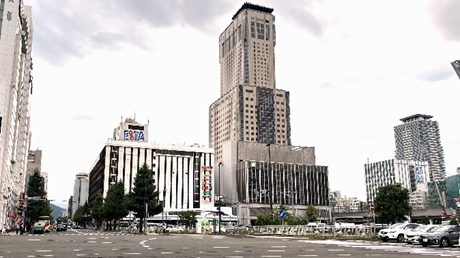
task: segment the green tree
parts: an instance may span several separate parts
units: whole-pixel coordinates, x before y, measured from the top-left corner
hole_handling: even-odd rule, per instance
[[[181,224],[186,226],[189,227],[191,226],[192,227],[195,225],[196,221],[196,217],[197,213],[193,211],[189,210],[181,212],[180,213],[179,215]]]
[[[308,223],[309,222],[317,221],[317,209],[313,206],[315,205],[310,204],[307,208],[306,211]]]
[[[110,222],[115,221],[124,217],[128,215],[129,210],[127,208],[127,201],[125,193],[124,186],[123,182],[121,180],[116,184],[111,186],[107,192],[107,195],[103,206],[104,208],[104,217]],[[111,222],[109,225],[109,229],[111,229]],[[115,222],[113,227],[116,227]]]
[[[406,220],[406,216],[409,216],[412,212],[412,208],[410,205],[410,197],[409,190],[401,186],[401,184],[395,184],[393,185],[389,185],[379,188],[374,203],[375,208],[375,212],[378,217],[378,221],[381,223],[394,223],[397,221]]]
[[[97,229],[98,227],[99,229],[101,225],[103,220],[105,219],[104,208],[104,203],[103,195],[100,193],[98,193],[94,202],[93,206],[91,207],[91,211],[92,217],[96,222]]]
[[[134,179],[134,186],[132,190],[128,195],[128,206],[129,210],[136,212],[138,217],[142,220],[146,217],[145,211],[147,207],[149,214],[160,214],[163,210],[163,206],[158,204],[158,198],[159,194],[156,190],[156,186],[154,185],[153,172],[145,162],[138,171],[136,176]],[[143,232],[142,225],[144,223],[141,223],[140,228],[140,232]]]
[[[79,206],[81,207],[78,207],[73,216],[73,221],[79,225],[84,225],[83,212],[83,206]]]
[[[31,222],[37,221],[39,216],[51,216],[52,211],[49,203],[47,199],[40,200],[29,200],[28,203],[26,214],[27,219]],[[44,186],[44,181],[40,174],[39,170],[35,170],[33,175],[30,177],[28,186],[27,191],[27,195],[30,197],[38,197],[42,198],[46,196],[46,192]]]

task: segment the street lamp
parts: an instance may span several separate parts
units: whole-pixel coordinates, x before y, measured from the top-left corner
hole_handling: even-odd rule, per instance
[[[220,170],[221,172],[221,166],[223,165],[222,162],[219,162],[218,166],[219,168],[219,196],[218,194],[219,202],[218,201],[219,208],[219,234],[221,234],[221,183],[220,185],[221,179],[221,175]]]
[[[272,196],[272,181],[271,161],[270,148],[271,144],[270,143],[265,146],[268,146],[268,155],[269,175],[269,180],[268,191],[269,195],[270,211],[274,210],[273,209]]]

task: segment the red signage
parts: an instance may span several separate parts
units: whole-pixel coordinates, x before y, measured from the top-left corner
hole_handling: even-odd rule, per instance
[[[374,211],[375,209],[374,204],[371,204],[370,207],[371,211]]]

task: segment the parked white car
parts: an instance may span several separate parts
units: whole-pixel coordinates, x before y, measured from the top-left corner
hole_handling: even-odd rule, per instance
[[[411,230],[420,226],[420,224],[412,223],[396,223],[391,226],[387,229],[383,229],[379,231],[378,235],[380,240],[384,241],[382,242],[386,242],[389,240],[397,240],[397,242],[404,242],[405,232]]]

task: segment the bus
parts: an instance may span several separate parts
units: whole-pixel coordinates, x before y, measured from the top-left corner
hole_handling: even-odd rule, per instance
[[[48,232],[50,231],[51,222],[50,224],[50,216],[39,216],[38,222],[43,222],[45,226],[45,230],[43,231]]]

